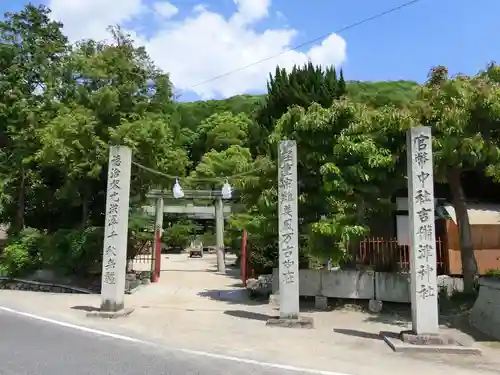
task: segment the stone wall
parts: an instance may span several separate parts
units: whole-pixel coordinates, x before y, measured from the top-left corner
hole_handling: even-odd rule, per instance
[[[299,290],[300,296],[310,297],[322,296],[332,298],[376,300],[388,302],[410,303],[410,283],[409,274],[353,270],[338,270],[332,271],[324,270],[304,269],[299,271]],[[454,291],[463,291],[463,284],[461,279],[444,276],[438,276],[438,287],[450,294]],[[279,294],[278,269],[273,269],[272,294]]]
[[[498,340],[500,340],[500,279],[488,278],[481,278],[479,282],[479,293],[470,315],[470,324],[481,332]]]
[[[40,282],[28,280],[15,279],[7,278],[0,278],[0,289],[18,290],[31,291],[41,292],[58,293],[72,293],[89,294],[93,293],[90,290],[57,284]]]
[[[71,279],[59,280],[59,283],[52,281],[55,277],[52,272],[44,270],[39,270],[26,279],[21,279],[5,277],[0,277],[0,289],[31,291],[39,292],[60,293],[100,294],[100,279],[97,279],[95,285],[90,285],[88,289],[71,286]],[[125,294],[132,294],[142,286],[150,284],[150,271],[142,271],[144,272],[131,273],[126,275],[125,286]],[[68,282],[68,284],[60,284],[63,283]]]

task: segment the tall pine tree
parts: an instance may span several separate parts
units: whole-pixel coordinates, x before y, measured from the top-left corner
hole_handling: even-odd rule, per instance
[[[277,121],[287,112],[290,107],[295,105],[307,108],[313,103],[317,103],[326,108],[330,106],[334,101],[345,94],[346,88],[342,70],[340,70],[340,78],[338,78],[336,69],[332,66],[325,69],[319,65],[314,65],[310,62],[302,66],[294,66],[290,73],[278,66],[274,75],[270,75],[267,85],[267,95],[265,101],[256,113],[257,124],[251,129],[250,144],[252,151],[255,155],[267,153],[267,141],[268,137],[275,127]]]
[[[284,69],[277,67],[274,75],[270,75],[267,86],[268,92],[265,101],[256,113],[256,120],[249,136],[252,152],[256,155],[266,155],[276,162],[277,150],[275,146],[269,147],[269,135],[275,132],[278,122],[291,106],[299,106],[307,110],[314,102],[325,108],[331,106],[336,100],[345,94],[345,84],[341,70],[340,79],[334,66],[324,68],[309,63],[302,66],[295,66],[288,72]],[[303,140],[295,132],[293,119],[286,122],[288,128],[279,130],[279,136],[297,140],[300,161],[298,167],[300,197],[307,199],[307,205],[299,201],[299,210],[301,219],[299,257],[299,264],[308,265],[307,245],[304,241],[310,224],[318,221],[322,215],[328,213],[327,197],[324,190],[320,168],[324,162],[320,155],[331,155],[333,151],[332,143],[335,135],[330,128],[310,130],[314,135],[309,134],[308,140]],[[252,262],[255,267],[264,270],[276,266],[278,250],[276,197],[268,189],[277,184],[275,172],[268,173],[259,187],[259,195],[264,198],[257,201],[252,218]],[[307,158],[308,153],[315,157]]]

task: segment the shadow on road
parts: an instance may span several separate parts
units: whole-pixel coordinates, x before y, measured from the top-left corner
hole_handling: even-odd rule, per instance
[[[333,332],[349,336],[361,338],[376,340],[382,340],[380,334],[371,333],[357,330],[349,329],[337,329],[337,328],[333,330],[335,331]]]
[[[208,298],[212,300],[226,302],[226,303],[235,304],[256,306],[257,305],[267,304],[269,302],[265,301],[254,300],[250,298],[246,289],[238,288],[233,289],[215,289],[203,291],[198,293],[198,296]]]
[[[241,278],[240,269],[234,266],[226,265],[226,271],[224,275],[230,278],[241,280]],[[205,273],[206,272],[218,273],[217,267],[216,266],[212,266],[212,267],[206,269]]]
[[[100,309],[96,307],[90,306],[80,306],[76,305],[78,306],[72,306],[71,309],[83,311],[88,312],[99,311]]]
[[[386,313],[382,313],[378,314],[374,313],[370,313],[370,315],[365,320],[365,322],[372,323],[380,323],[392,325],[399,327],[406,327],[411,322],[411,318],[409,319],[405,316],[401,316],[396,314]]]
[[[469,320],[469,313],[462,313],[462,314],[443,316],[440,317],[440,324],[441,324],[449,328],[455,329],[465,334],[473,339],[474,341],[487,344],[492,344],[496,347],[500,347],[500,343],[496,340],[490,336],[486,334],[479,331],[470,325]]]
[[[238,318],[250,319],[251,320],[266,321],[270,319],[271,318],[277,318],[277,316],[271,316],[267,314],[252,312],[241,310],[228,310],[223,312],[225,313],[223,314],[230,316]]]

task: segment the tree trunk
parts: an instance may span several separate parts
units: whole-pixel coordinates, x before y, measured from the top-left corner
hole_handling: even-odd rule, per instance
[[[87,223],[89,215],[89,195],[88,189],[84,189],[82,196],[82,214],[80,226],[81,230],[85,229],[85,227]]]
[[[20,182],[18,187],[17,196],[17,202],[16,213],[14,218],[12,227],[14,232],[17,233],[21,232],[24,228],[25,201],[25,176],[24,169],[21,165],[20,172]]]
[[[474,247],[472,241],[471,229],[466,204],[466,199],[461,182],[461,171],[457,168],[451,168],[448,174],[448,181],[451,191],[455,212],[456,214],[459,236],[463,277],[464,279],[464,291],[471,292],[474,290],[475,280],[478,270],[474,252]]]

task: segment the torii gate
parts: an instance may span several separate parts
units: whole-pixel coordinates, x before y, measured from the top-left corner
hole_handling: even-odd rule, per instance
[[[223,201],[228,199],[223,198],[221,190],[184,190],[184,197],[174,199],[188,199],[213,200],[215,205],[214,213],[216,224],[216,240],[217,262],[218,272],[225,273],[224,250],[225,252],[224,241],[224,217],[226,212]],[[152,281],[156,282],[160,274],[161,264],[161,240],[163,228],[163,216],[165,211],[164,202],[165,198],[170,199],[174,198],[171,191],[157,190],[152,190],[145,196],[156,201],[154,210],[155,220],[155,228],[154,245],[152,255]],[[234,199],[238,192],[233,190],[231,199]],[[196,214],[196,205],[190,208]],[[206,210],[201,210],[200,214],[207,214]],[[151,206],[146,206],[146,211],[150,212],[153,210],[147,209]]]

